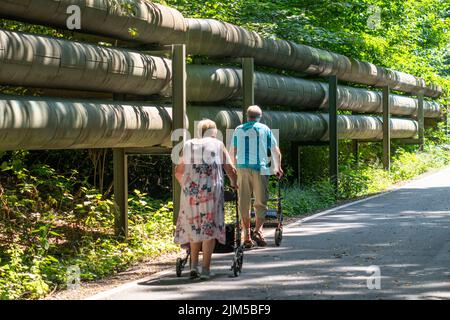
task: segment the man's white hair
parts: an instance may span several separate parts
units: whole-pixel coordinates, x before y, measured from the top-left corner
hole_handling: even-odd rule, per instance
[[[256,119],[261,117],[262,116],[262,112],[261,108],[257,105],[252,105],[247,108],[247,118],[250,119]]]

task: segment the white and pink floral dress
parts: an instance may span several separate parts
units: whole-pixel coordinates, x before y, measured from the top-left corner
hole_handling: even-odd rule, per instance
[[[222,158],[224,145],[221,141],[214,138],[208,137],[208,138],[188,140],[185,144],[183,150],[183,159],[185,167],[181,188],[180,210],[177,221],[174,241],[185,247],[191,242],[201,242],[205,240],[217,239],[218,242],[225,244],[226,239],[224,217],[224,181],[223,162]]]

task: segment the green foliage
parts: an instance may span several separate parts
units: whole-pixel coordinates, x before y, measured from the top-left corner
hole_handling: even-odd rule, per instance
[[[336,199],[333,189],[330,183],[324,180],[308,186],[304,186],[294,185],[287,188],[283,191],[283,213],[289,216],[293,216],[311,213],[318,210],[326,208],[335,203]]]
[[[152,199],[137,190],[129,198],[129,221],[131,238],[125,243],[120,241],[113,236],[114,216],[114,208],[112,199],[106,199],[87,183],[79,185],[81,180],[77,170],[65,175],[58,174],[51,166],[39,164],[28,168],[24,166],[28,152],[13,152],[10,158],[1,163],[0,189],[0,299],[35,299],[45,295],[54,288],[65,288],[67,279],[67,269],[71,266],[78,266],[81,271],[81,280],[91,280],[103,277],[127,268],[130,264],[179,249],[173,242],[174,227],[172,223],[173,209],[172,203]]]

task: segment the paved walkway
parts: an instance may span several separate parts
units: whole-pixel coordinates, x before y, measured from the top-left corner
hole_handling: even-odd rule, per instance
[[[231,261],[231,254],[213,255],[213,271],[216,275],[209,281],[189,280],[186,272],[182,278],[176,278],[174,270],[165,271],[150,278],[138,281],[95,296],[90,299],[322,299],[450,299],[450,167],[442,171],[413,182],[395,191],[343,206],[311,217],[285,227],[283,243],[280,247],[273,246],[273,230],[269,230],[269,247],[245,252],[243,273],[237,278],[232,277],[229,268]],[[380,289],[367,289],[368,278],[378,266],[380,271]],[[376,278],[368,282],[376,287]]]

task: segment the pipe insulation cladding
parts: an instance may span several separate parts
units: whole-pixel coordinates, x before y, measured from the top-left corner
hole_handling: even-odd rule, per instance
[[[1,0],[0,5],[0,17],[52,26],[67,28],[67,8],[72,5],[78,5],[80,9],[81,32],[106,36],[134,42],[168,44],[186,43],[188,53],[212,56],[253,57],[257,64],[291,70],[307,74],[321,76],[335,75],[341,80],[375,86],[389,86],[393,89],[409,93],[423,92],[425,96],[436,98],[442,94],[442,88],[434,84],[426,84],[424,80],[403,72],[393,70],[324,50],[283,40],[276,40],[262,37],[257,33],[235,25],[211,19],[185,19],[180,12],[174,9],[144,0]]]
[[[163,144],[170,145],[171,123],[171,109],[135,103],[131,104],[108,101],[100,102],[67,100],[33,97],[0,96],[0,150],[35,149],[66,149],[89,148],[121,148],[142,146],[143,147]]]
[[[328,84],[321,82],[263,72],[255,72],[255,102],[264,105],[292,106],[301,109],[319,109],[326,110],[328,105]],[[198,102],[215,102],[238,99],[243,96],[242,87],[242,69],[235,68],[201,65],[187,65],[188,76],[187,81],[187,93],[189,101]],[[361,113],[382,113],[382,92],[347,86],[338,86],[338,109],[355,111]],[[417,116],[418,110],[418,100],[410,97],[390,94],[391,113],[398,115]],[[424,116],[428,118],[436,118],[440,116],[442,108],[438,102],[424,100]],[[164,88],[164,95],[170,95],[170,86]]]
[[[63,28],[67,28],[68,17],[75,12],[67,9],[75,4],[79,8],[81,29],[75,31],[143,43],[162,43],[173,44],[182,43],[186,36],[187,22],[179,11],[162,5],[143,0],[0,0],[0,17],[15,19],[27,22]]]
[[[128,50],[93,45],[18,32],[0,30],[0,84],[39,87],[44,87],[145,95],[159,94],[171,96],[171,60]],[[326,109],[328,102],[328,87],[325,83],[261,72],[255,72],[255,102],[264,105],[282,105],[295,107],[301,109]],[[242,98],[242,69],[202,65],[187,65],[187,100],[195,102],[216,102]],[[338,86],[338,109],[373,113],[382,112],[382,96],[380,92],[345,86]],[[417,115],[418,103],[417,99],[398,95],[391,95],[391,113],[401,115]],[[424,117],[439,117],[441,107],[437,102],[424,101]]]
[[[73,89],[147,95],[160,93],[171,80],[171,60],[131,51],[87,44],[25,33],[0,30],[0,83],[11,85]]]
[[[273,111],[264,111],[261,121],[273,129],[279,130],[279,136],[280,140],[289,141],[313,141],[328,140],[328,114],[323,113],[301,112]],[[338,138],[343,140],[347,139],[368,140],[381,140],[383,136],[383,126],[382,117],[377,117],[361,115],[338,115]],[[234,129],[242,123],[242,110],[233,108],[196,106],[188,108],[188,115],[191,122],[195,120],[208,119],[215,121],[219,129],[226,135],[225,129]],[[418,122],[413,120],[397,118],[391,118],[390,124],[391,134],[391,138],[397,139],[410,138],[416,136],[418,132]]]
[[[57,99],[37,97],[0,96],[0,150],[31,149],[29,150],[50,149],[108,148],[147,147],[159,145],[170,146],[172,122],[170,107],[149,105],[145,103],[110,101],[92,101]],[[328,118],[327,114],[292,112],[281,112],[269,111],[264,113],[262,121],[273,129],[279,129],[280,139],[288,141],[308,141],[327,140]],[[382,139],[382,119],[378,117],[355,115],[338,115],[338,138],[343,139]],[[225,136],[225,129],[233,129],[242,122],[242,110],[219,107],[190,106],[187,113],[191,131],[196,121],[206,118],[214,120]],[[391,118],[391,138],[409,138],[415,136],[418,130],[417,121]]]

